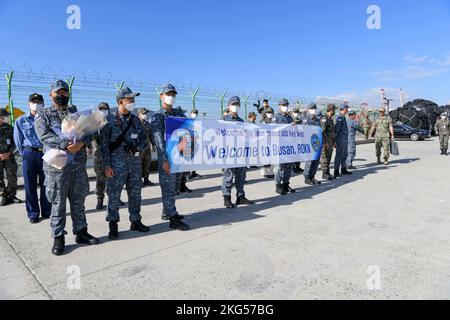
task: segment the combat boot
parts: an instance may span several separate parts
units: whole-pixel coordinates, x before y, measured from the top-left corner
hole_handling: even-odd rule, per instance
[[[170,220],[170,217],[164,213],[163,215],[162,213],[161,219],[165,221]],[[179,214],[178,213],[178,218],[181,220],[185,219],[184,218],[184,216]]]
[[[251,201],[244,196],[239,196],[237,197],[236,206],[243,205],[251,205],[256,204],[252,201]]]
[[[276,187],[275,193],[276,192],[278,194],[282,195],[286,195],[286,191],[284,190],[282,185],[281,184],[277,184]]]
[[[0,206],[7,206],[9,204],[8,199],[5,195],[3,198],[2,196],[2,199],[0,203]]]
[[[291,188],[289,183],[285,183],[284,185],[283,183],[283,188],[286,193],[296,193],[296,191],[292,188]]]
[[[192,193],[193,191],[187,187],[186,183],[182,182],[184,183],[181,183],[179,192],[182,193]]]
[[[323,173],[322,178],[324,180],[330,181],[334,180],[334,177],[329,173],[331,172],[325,172],[327,173]]]
[[[185,223],[181,221],[183,220],[178,216],[180,215],[176,215],[170,218],[170,223],[169,227],[172,229],[182,231],[187,231],[191,228]]]
[[[224,205],[227,209],[231,209],[235,207],[231,200],[231,196],[224,196]]]
[[[377,164],[382,164],[381,159],[380,157],[377,157]]]
[[[8,201],[9,204],[19,204],[23,203],[23,201],[14,196],[15,197],[8,197],[7,201]]]
[[[314,180],[310,178],[306,178],[305,180],[305,184],[312,186],[316,184],[312,181]]]
[[[444,150],[442,148],[441,151],[440,155],[444,155]]]
[[[146,178],[144,178],[143,182],[143,186],[155,186],[155,183],[151,182],[147,176]]]
[[[447,156],[448,156],[448,150],[446,149],[444,149],[444,155]]]
[[[150,231],[150,228],[142,224],[141,220],[139,220],[137,221],[131,222],[130,229],[130,231],[134,231],[144,233],[146,233]]]
[[[87,232],[87,228],[85,228],[77,233],[75,241],[78,244],[97,245],[99,242],[99,240],[91,235]]]
[[[54,241],[52,249],[52,253],[56,256],[60,256],[64,254],[65,242],[65,238],[63,234],[62,236],[61,236],[54,238]]]
[[[342,169],[342,175],[352,175],[352,172],[348,171],[347,168],[343,168],[345,169]]]
[[[321,182],[317,180],[314,178],[313,177],[312,181],[314,185],[321,185]]]
[[[97,203],[96,210],[103,210],[105,208],[104,203],[104,198],[98,197],[97,199]]]
[[[109,230],[108,238],[111,240],[117,240],[119,235],[118,232],[118,223],[114,221],[110,221],[112,222],[109,222]]]
[[[339,170],[334,170],[334,178],[336,179],[341,177],[340,172]]]

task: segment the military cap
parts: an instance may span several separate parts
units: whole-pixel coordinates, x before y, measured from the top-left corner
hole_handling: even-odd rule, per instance
[[[6,109],[0,108],[0,116],[8,116],[11,114],[7,111],[6,110]]]
[[[191,114],[198,114],[198,112],[199,114],[198,109],[195,109],[194,111],[194,108],[191,112]]]
[[[349,106],[346,104],[341,104],[340,107],[341,112],[343,110],[349,109]]]
[[[141,93],[133,93],[130,88],[126,87],[124,88],[122,88],[117,94],[116,99],[117,101],[128,98],[134,98],[141,95],[139,94]]]
[[[386,109],[384,107],[380,107],[382,108],[379,108],[379,112],[386,112]]]
[[[287,99],[283,98],[279,100],[279,105],[289,105],[289,101]]]
[[[334,111],[335,111],[337,107],[336,106],[335,104],[329,104],[327,107],[327,112]]]
[[[106,109],[109,110],[110,108],[109,104],[105,102],[101,102],[97,107],[98,110]]]
[[[36,100],[41,102],[44,101],[43,96],[37,93],[34,93],[29,96],[29,102],[35,101]]]
[[[350,115],[348,116],[351,116],[356,115],[356,111],[354,110],[350,110],[348,114]]]
[[[62,80],[58,80],[51,84],[51,92],[54,93],[58,92],[58,91],[63,89],[69,91],[69,86],[67,82]]]
[[[238,104],[242,103],[240,101],[240,98],[236,96],[232,97],[231,97],[228,102],[228,105]]]
[[[311,103],[310,105],[309,103],[308,109],[317,109],[317,107],[316,103]]]
[[[447,112],[443,112],[442,114],[441,112],[441,116],[443,116],[447,117],[448,116]]]
[[[178,93],[175,87],[171,84],[167,84],[163,86],[161,94],[162,92],[162,94],[173,93],[178,94]]]

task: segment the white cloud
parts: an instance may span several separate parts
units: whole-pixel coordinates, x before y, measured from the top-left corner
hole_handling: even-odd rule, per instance
[[[369,104],[370,108],[377,108],[382,105],[381,94],[381,88],[371,88],[366,91],[362,92],[351,92],[341,93],[334,96],[328,97],[317,97],[318,101],[320,99],[324,100],[328,99],[331,100],[348,101],[352,107],[359,107],[363,103]],[[391,103],[391,108],[395,108],[400,106],[400,89],[394,88],[384,88],[387,99],[394,99]],[[406,102],[412,99],[412,98],[407,91],[404,91],[404,98]]]

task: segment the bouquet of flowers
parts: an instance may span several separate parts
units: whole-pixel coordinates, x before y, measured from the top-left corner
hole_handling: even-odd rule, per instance
[[[58,134],[61,138],[73,143],[76,143],[82,140],[87,136],[99,131],[106,125],[107,121],[105,116],[98,110],[93,111],[89,109],[88,111],[78,112],[70,114],[62,121],[61,130]],[[63,169],[67,163],[73,161],[73,155],[66,151],[51,149],[45,153],[43,160],[59,170]]]

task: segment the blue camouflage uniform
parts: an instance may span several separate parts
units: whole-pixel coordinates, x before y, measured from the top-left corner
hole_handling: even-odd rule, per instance
[[[317,172],[318,168],[320,164],[320,159],[318,160],[306,162],[304,173],[304,177],[307,179],[314,179],[315,176]],[[313,126],[321,127],[320,118],[319,118],[315,115],[307,114],[305,118],[306,120],[306,125]]]
[[[233,184],[234,179],[234,184],[236,188],[237,193],[237,197],[245,197],[245,193],[244,188],[247,170],[246,166],[241,168],[234,168],[224,169],[223,171],[222,192],[224,196],[231,196],[231,191]],[[223,117],[223,121],[236,122],[244,122],[244,120],[237,115],[235,116],[231,114],[228,114]]]
[[[172,173],[167,175],[162,166],[164,161],[168,161],[168,155],[166,151],[165,128],[165,119],[170,117],[181,118],[185,118],[185,112],[180,108],[173,108],[169,111],[162,109],[152,115],[151,126],[154,144],[157,150],[158,160],[159,181],[162,193],[163,207],[163,216],[169,219],[174,216],[178,215],[175,203],[175,198],[177,194],[178,183],[182,180],[183,173]]]
[[[59,170],[44,162],[43,166],[46,178],[45,182],[47,198],[51,204],[51,229],[53,238],[59,237],[65,235],[66,215],[66,203],[68,198],[70,205],[70,211],[73,224],[73,233],[76,234],[87,227],[85,212],[85,199],[89,192],[89,185],[86,164],[87,157],[86,152],[86,148],[84,148],[73,156],[73,161],[69,161],[63,169]],[[37,136],[44,146],[44,153],[52,149],[66,150],[69,142],[60,137],[62,120],[69,114],[77,112],[76,107],[72,106],[58,108],[52,105],[51,107],[40,110],[34,124],[35,129]],[[91,141],[91,136],[87,136],[83,141],[87,146]]]
[[[106,220],[109,222],[116,222],[120,221],[119,209],[120,207],[120,195],[125,185],[128,195],[129,221],[134,222],[141,221],[141,184],[142,168],[139,153],[148,147],[148,144],[145,130],[141,122],[138,117],[131,113],[124,115],[118,111],[114,114],[107,116],[108,123],[100,132],[100,148],[104,168],[112,167],[115,177],[107,179],[108,208]],[[110,147],[126,129],[130,125],[129,129],[126,133],[122,144],[115,150],[111,152]]]
[[[29,110],[26,114],[18,118],[15,123],[14,134],[14,140],[17,148],[22,157],[22,165],[26,198],[26,210],[30,219],[36,219],[40,217],[49,218],[51,213],[51,206],[46,196],[45,180],[45,176],[43,168],[43,146],[36,133],[34,126],[35,118]],[[39,199],[37,194],[38,180],[40,188],[40,195]]]
[[[356,134],[357,132],[360,128],[359,122],[355,120],[353,120],[349,118],[348,120],[347,118],[348,138],[348,156],[346,162],[347,169],[348,168],[353,166],[353,162],[356,156]]]
[[[335,170],[340,170],[346,168],[346,162],[348,154],[348,132],[347,123],[345,115],[339,114],[336,119],[335,127],[336,147],[336,153],[334,165]]]
[[[287,164],[282,164],[275,166],[275,182],[277,185],[284,184],[289,184],[290,178],[291,178],[294,166],[294,163],[289,163]],[[294,121],[292,117],[289,113],[281,113],[281,112],[276,115],[275,122],[278,124],[292,124]]]

